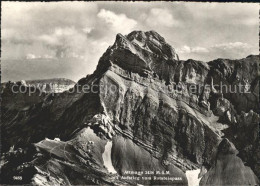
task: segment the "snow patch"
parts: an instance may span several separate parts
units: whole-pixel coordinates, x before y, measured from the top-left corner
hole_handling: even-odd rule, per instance
[[[108,170],[109,172],[113,173],[117,173],[112,164],[111,153],[112,146],[112,142],[110,141],[108,141],[105,147],[105,150],[103,154],[102,153],[103,162],[104,160],[104,165]]]
[[[60,139],[58,138],[54,138],[54,141],[60,141]]]
[[[189,170],[185,172],[187,173],[185,173],[188,180],[188,186],[199,186],[199,183],[201,178],[199,178],[200,169],[195,169],[197,170]]]

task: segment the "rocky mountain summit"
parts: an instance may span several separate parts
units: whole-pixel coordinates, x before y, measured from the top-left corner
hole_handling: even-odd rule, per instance
[[[259,79],[258,70],[259,56],[252,55],[240,60],[217,59],[207,63],[190,59],[186,61],[180,60],[174,49],[166,42],[164,38],[154,31],[135,31],[125,36],[118,34],[114,44],[107,49],[100,59],[94,73],[79,80],[73,88],[81,91],[66,91],[61,93],[44,95],[25,110],[22,104],[19,109],[7,106],[13,101],[8,96],[2,95],[2,119],[1,123],[2,137],[2,183],[9,184],[22,184],[33,183],[39,185],[113,184],[118,185],[127,184],[147,184],[192,185],[185,174],[186,171],[204,168],[200,175],[202,184],[228,183],[233,184],[236,177],[247,175],[247,179],[239,179],[243,185],[259,183],[260,174],[259,153]],[[220,157],[219,153],[224,143],[232,144],[237,152],[228,157],[233,160],[228,162],[223,154],[219,167],[216,163]],[[228,174],[238,167],[244,168],[232,177],[223,177],[221,172],[224,167],[230,167],[224,174]],[[232,87],[231,91],[222,89],[221,85]],[[22,176],[22,180],[15,180],[12,176]],[[242,89],[238,91],[233,90],[238,84]],[[222,138],[228,139],[223,142]]]

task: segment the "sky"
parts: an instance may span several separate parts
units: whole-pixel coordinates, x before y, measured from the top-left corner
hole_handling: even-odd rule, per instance
[[[15,81],[23,79],[44,79],[57,77],[68,78],[76,81],[94,71],[99,59],[109,46],[113,44],[117,33],[127,34],[134,30],[141,30],[145,31],[154,30],[164,37],[169,44],[175,49],[181,60],[192,59],[204,61],[208,61],[219,58],[239,59],[249,55],[259,53],[259,3],[204,3],[182,2],[75,2],[2,2],[1,33],[1,55],[2,81]]]

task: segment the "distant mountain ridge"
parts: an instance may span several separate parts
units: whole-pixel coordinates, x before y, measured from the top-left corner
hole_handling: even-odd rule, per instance
[[[47,79],[31,80],[24,80],[29,84],[44,83],[49,83],[60,84],[69,85],[77,83],[69,79],[65,78],[49,78],[51,79]]]
[[[69,79],[65,78],[51,78],[49,79],[42,79],[26,80],[19,80],[22,81],[24,81],[29,84],[45,83],[52,83],[61,84],[65,84],[69,85],[75,83],[73,84],[77,83]],[[9,82],[3,82],[0,84],[5,84]],[[19,82],[19,81],[15,81],[15,82]]]
[[[59,93],[68,90],[73,87],[76,83],[73,81],[69,79],[63,78],[50,78],[52,79],[48,79],[30,80],[23,80],[14,82],[8,81],[10,82],[5,82],[1,83],[1,85],[3,88],[7,86],[7,84],[14,84],[26,86],[31,87],[40,88],[38,89],[46,93]]]

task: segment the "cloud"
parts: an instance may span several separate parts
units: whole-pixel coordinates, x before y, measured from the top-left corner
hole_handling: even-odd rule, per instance
[[[188,58],[198,59],[199,56],[204,55],[206,60],[212,60],[218,58],[227,58],[234,59],[243,58],[251,54],[257,54],[257,50],[251,45],[247,43],[237,42],[231,42],[227,43],[222,43],[211,46],[207,48],[196,46],[198,47],[190,47],[186,45],[182,47],[176,49],[176,53],[181,54],[181,59],[190,59]]]
[[[82,2],[52,2],[48,3],[44,2],[2,2],[2,27],[8,27],[19,28],[23,31],[30,30],[32,34],[32,32],[37,31],[41,33],[51,29],[53,27],[61,27],[71,25],[75,26],[76,28],[80,28],[86,25],[93,25],[95,22],[94,18],[98,10],[97,4],[93,2],[88,3]]]
[[[33,54],[27,54],[26,57],[26,59],[34,59],[39,58],[39,57]]]
[[[226,50],[231,49],[241,49],[239,50],[248,49],[252,47],[253,46],[248,45],[250,44],[239,42],[231,42],[229,43],[225,43],[217,44],[211,48]]]
[[[88,34],[94,29],[91,27],[86,27],[81,30],[85,33]]]
[[[32,78],[36,78],[40,74],[48,76],[61,76],[70,78],[76,80],[94,71],[99,59],[106,50],[108,46],[113,44],[117,33],[127,34],[133,30],[154,30],[164,37],[169,44],[176,48],[181,59],[191,58],[206,61],[220,57],[225,58],[237,58],[244,57],[253,53],[258,53],[258,36],[259,30],[258,26],[259,12],[259,7],[254,4],[240,3],[203,3],[181,2],[154,2],[150,3],[142,2],[118,2],[116,6],[110,2],[61,2],[2,2],[1,30],[2,36],[1,40],[2,58],[2,66],[8,66],[8,69],[17,69],[16,73],[20,70],[25,73],[19,75],[27,74]],[[2,71],[7,80],[10,76],[6,68]],[[12,63],[5,63],[5,59],[17,59]],[[31,58],[29,67],[26,59]],[[46,61],[37,59],[48,59],[48,63],[44,64]],[[51,64],[50,59],[56,60]],[[36,70],[34,72],[28,72],[28,70]],[[54,65],[49,67],[46,65]]]
[[[67,57],[78,56],[83,52],[85,51],[87,42],[87,34],[82,30],[75,29],[74,27],[66,27],[62,28],[58,27],[54,29],[52,33],[46,34],[41,35],[37,38],[39,42],[43,43],[47,47],[56,51],[56,57]]]
[[[183,12],[189,12],[189,13],[192,17],[190,18],[195,19],[212,21],[216,23],[222,22],[222,24],[233,24],[231,25],[239,24],[243,24],[249,26],[255,25],[257,24],[258,26],[258,16],[256,15],[260,14],[255,10],[259,9],[259,5],[258,4],[250,3],[197,3],[193,2],[191,3],[187,3],[183,4]]]
[[[186,45],[182,46],[184,47],[178,48],[177,47],[176,52],[180,54],[187,53],[191,53],[191,47],[190,47]]]
[[[168,9],[158,8],[152,8],[149,12],[148,14],[142,14],[142,19],[144,19],[146,24],[150,26],[154,26],[155,27],[160,26],[167,27],[180,26],[180,23],[175,19],[174,18],[172,14],[170,13]]]
[[[47,53],[47,54],[54,53],[63,48],[69,49],[73,48],[74,52],[82,52],[86,41],[85,36],[95,24],[96,15],[98,12],[97,3],[75,2],[52,2],[48,3],[44,2],[4,2],[2,5],[2,20],[1,18],[2,26],[2,58],[25,58],[27,53],[35,53],[42,56]],[[24,47],[23,52],[21,52],[21,45]],[[13,47],[13,51],[9,49]],[[30,49],[31,51],[26,51]]]
[[[29,54],[26,55],[26,59],[32,60],[33,59],[54,59],[54,56],[48,55],[50,54],[45,54],[41,56],[39,54],[38,56],[34,54],[29,53]]]
[[[101,9],[99,13],[98,12],[97,17],[104,21],[107,24],[111,27],[114,31],[119,32],[123,34],[126,34],[132,31],[136,25],[138,23],[134,20],[129,18],[124,14],[116,14],[113,12],[108,10],[102,9]]]
[[[137,23],[135,20],[129,18],[124,14],[117,14],[111,11],[103,9],[98,10],[98,5],[95,3],[77,2],[67,2],[43,3],[37,2],[33,3],[9,2],[7,3],[3,3],[2,30],[2,38],[3,50],[2,57],[6,59],[13,58],[27,58],[27,53],[34,53],[38,56],[43,56],[44,54],[53,55],[58,58],[82,56],[89,58],[89,52],[86,50],[91,50],[93,41],[100,42],[106,41],[112,43],[117,33],[127,34],[133,30]],[[100,55],[99,58],[103,53],[97,53],[94,55]],[[14,56],[14,50],[18,50],[17,51]],[[104,53],[106,49],[102,47]],[[13,50],[9,50],[12,48],[16,48]]]
[[[104,37],[110,30],[102,28],[100,18],[96,17],[99,11],[97,3],[77,2],[52,2],[48,3],[42,2],[25,3],[19,2],[4,2],[2,5],[2,31],[2,57],[3,61],[2,66],[2,77],[7,80],[14,77],[8,72],[12,72],[18,75],[13,80],[19,80],[18,76],[29,75],[25,77],[21,77],[21,79],[34,79],[42,77],[65,77],[70,78],[76,81],[87,74],[91,73],[95,70],[98,60],[109,45],[104,45],[103,41]],[[98,26],[102,32],[100,38],[91,38],[91,32]],[[20,62],[23,61],[28,62],[29,59],[30,63]],[[19,74],[18,70],[24,72]],[[31,67],[28,69],[28,64]]]
[[[181,54],[185,53],[183,54],[188,53],[208,53],[209,51],[209,50],[203,47],[190,47],[186,45],[182,47],[177,49],[176,50],[177,53]]]
[[[219,57],[224,58],[236,59],[243,58],[251,54],[258,54],[258,51],[251,45],[247,43],[237,42],[232,42],[228,43],[225,43],[217,44],[213,46],[210,48],[210,52],[217,54],[218,54]]]

